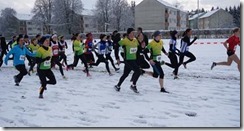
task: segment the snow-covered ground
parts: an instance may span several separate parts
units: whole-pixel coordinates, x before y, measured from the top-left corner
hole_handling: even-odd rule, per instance
[[[240,127],[240,74],[234,62],[230,67],[218,66],[211,71],[210,67],[213,61],[225,61],[227,57],[225,48],[220,44],[195,44],[190,47],[190,51],[197,57],[196,61],[188,65],[187,70],[182,67],[178,70],[180,79],[174,80],[172,74],[172,69],[163,65],[165,76],[165,88],[172,93],[168,94],[162,94],[159,87],[158,80],[145,75],[140,77],[138,84],[138,89],[141,94],[135,94],[129,88],[131,75],[126,79],[122,86],[121,92],[116,92],[113,87],[118,81],[123,71],[123,65],[120,65],[121,71],[117,73],[110,67],[115,76],[109,76],[106,72],[103,62],[98,66],[91,69],[92,78],[87,78],[84,72],[82,72],[83,66],[79,63],[78,67],[74,70],[64,72],[69,80],[63,80],[58,70],[53,70],[57,80],[57,84],[53,86],[48,85],[48,89],[44,94],[44,100],[38,99],[38,93],[40,85],[39,78],[35,75],[29,76],[25,76],[19,87],[14,86],[13,76],[18,72],[12,67],[12,61],[10,61],[8,66],[4,65],[0,70],[0,126],[3,127]],[[70,47],[68,53],[68,63],[72,63],[74,57]],[[222,42],[225,40],[208,39],[206,40],[198,40],[198,42]],[[168,40],[164,40],[165,48],[168,49]],[[236,55],[240,56],[240,48],[238,47]],[[164,61],[169,61],[168,57],[164,56]],[[194,114],[197,116],[188,116]]]

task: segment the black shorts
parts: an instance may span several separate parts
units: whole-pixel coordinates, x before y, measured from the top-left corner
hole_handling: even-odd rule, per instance
[[[160,63],[155,61],[154,60],[155,64],[153,67],[153,77],[156,78],[161,77],[159,78],[164,79],[164,73]]]
[[[235,54],[235,52],[230,50],[226,52],[228,53],[227,54],[229,57]]]

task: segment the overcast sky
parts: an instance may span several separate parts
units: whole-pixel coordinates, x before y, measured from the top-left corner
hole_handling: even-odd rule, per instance
[[[14,8],[17,12],[18,13],[30,13],[32,8],[33,8],[35,0],[0,0],[0,10],[5,9],[3,8],[9,7]],[[205,10],[209,10],[213,7],[212,6],[216,7],[218,6],[222,8],[223,8],[240,4],[240,0],[198,0],[200,1],[200,8],[204,8]],[[197,0],[164,0],[171,4],[176,3],[176,1],[180,2],[183,7],[184,10],[189,10],[189,11],[193,9],[193,10],[197,9]],[[95,4],[97,0],[82,0],[85,9],[93,9],[95,8]],[[135,0],[136,2],[136,4],[138,4],[143,0]],[[128,0],[126,1],[130,2],[133,0]],[[242,1],[244,0],[241,0]]]

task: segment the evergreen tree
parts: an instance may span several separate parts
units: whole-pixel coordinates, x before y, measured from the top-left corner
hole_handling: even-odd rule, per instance
[[[212,12],[214,9],[214,7],[212,7],[211,10]]]
[[[226,6],[225,11],[228,12],[228,8]]]

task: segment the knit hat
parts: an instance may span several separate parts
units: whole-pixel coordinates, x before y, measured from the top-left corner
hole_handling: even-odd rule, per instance
[[[132,28],[128,28],[127,30],[127,34],[129,34],[134,31],[136,31]]]
[[[40,43],[43,44],[45,40],[51,38],[48,36],[42,36],[41,40],[40,38]]]
[[[160,31],[156,31],[153,33],[153,37],[156,37],[160,35],[162,33]]]

